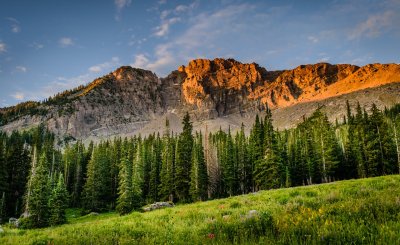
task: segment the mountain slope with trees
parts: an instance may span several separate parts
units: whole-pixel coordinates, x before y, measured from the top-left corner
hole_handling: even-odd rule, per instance
[[[295,128],[281,131],[275,129],[270,110],[256,118],[248,136],[244,131],[244,126],[236,133],[220,130],[216,132],[193,132],[192,124],[189,113],[184,116],[182,122],[183,131],[179,134],[170,130],[168,121],[166,121],[164,135],[154,133],[146,137],[118,138],[85,145],[80,142],[68,145],[62,150],[55,145],[55,136],[43,126],[21,133],[16,131],[10,135],[0,134],[0,165],[5,167],[0,173],[1,213],[3,221],[10,217],[22,217],[19,224],[23,227],[42,227],[65,222],[64,213],[67,207],[81,208],[83,213],[117,210],[122,215],[138,209],[144,205],[158,201],[171,201],[179,203],[193,202],[244,194],[260,190],[324,183],[340,180],[372,177],[400,173],[400,104],[381,112],[374,104],[369,111],[359,105],[352,107],[347,102],[347,114],[341,122],[331,123],[321,110],[317,110]]]

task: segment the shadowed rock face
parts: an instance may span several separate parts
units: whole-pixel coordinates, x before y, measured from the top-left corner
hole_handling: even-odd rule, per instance
[[[247,121],[268,106],[276,113],[286,115],[290,110],[285,109],[304,102],[317,104],[330,98],[353,98],[341,95],[352,93],[360,98],[361,93],[353,93],[365,89],[377,88],[383,85],[400,81],[400,64],[373,64],[362,67],[347,64],[335,65],[320,63],[312,65],[302,65],[292,70],[268,71],[255,63],[244,64],[232,59],[197,59],[189,62],[188,66],[182,66],[166,77],[160,79],[151,71],[124,66],[105,76],[97,79],[86,86],[63,98],[63,104],[41,104],[36,107],[46,110],[46,114],[25,114],[17,116],[10,122],[0,128],[8,132],[31,127],[43,122],[58,136],[71,136],[75,138],[86,138],[90,136],[95,138],[131,134],[153,129],[149,125],[160,125],[159,119],[172,114],[178,118],[188,111],[195,122],[201,122],[205,120],[240,125],[240,120]],[[385,106],[398,102],[399,86],[392,86],[392,89],[379,90],[378,105]],[[278,115],[273,115],[278,119],[280,126],[293,125],[293,121],[308,113],[314,106],[296,106],[303,109],[292,112],[283,118]],[[375,90],[369,90],[368,94],[361,99],[366,103],[374,97]],[[343,109],[339,104],[346,102],[338,99],[326,106]],[[0,109],[0,113],[5,113],[8,109]]]

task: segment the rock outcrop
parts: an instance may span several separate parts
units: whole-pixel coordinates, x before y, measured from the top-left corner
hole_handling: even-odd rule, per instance
[[[248,107],[254,108],[255,100],[249,100],[249,95],[254,92],[255,88],[261,85],[266,78],[266,70],[255,63],[249,64],[243,64],[232,59],[216,59],[212,60],[200,59],[189,61],[188,67],[182,66],[177,70],[182,73],[185,79],[182,84],[182,91],[184,99],[187,105],[192,105],[191,109],[200,111],[205,118],[213,118],[235,113],[244,113]]]

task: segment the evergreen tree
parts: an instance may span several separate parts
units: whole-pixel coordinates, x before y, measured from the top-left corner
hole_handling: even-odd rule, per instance
[[[48,165],[49,165],[45,151],[43,151],[38,162],[36,166],[32,166],[32,172],[30,176],[29,181],[26,197],[26,202],[25,216],[27,220],[26,223],[27,228],[35,228],[44,227],[48,225],[48,219],[49,209],[48,205],[49,195],[49,180]]]
[[[226,193],[230,196],[235,195],[238,191],[237,167],[237,156],[235,147],[231,133],[229,127],[228,134],[226,139],[225,148],[222,154],[224,154],[222,164],[222,181],[223,181]]]
[[[250,133],[249,140],[248,148],[250,162],[251,164],[251,170],[249,178],[251,179],[251,191],[255,191],[255,184],[253,175],[255,171],[255,167],[256,163],[262,159],[263,153],[263,136],[262,123],[261,123],[258,115],[256,115],[255,122],[252,129]]]
[[[66,216],[65,212],[67,207],[68,207],[68,194],[62,173],[60,173],[58,179],[57,183],[55,187],[52,191],[49,200],[49,225],[54,226],[54,225],[58,225],[66,223]]]
[[[7,166],[5,156],[5,143],[0,134],[0,195],[1,195],[6,192],[8,188],[7,179],[7,174],[8,176],[7,170]],[[5,208],[5,203],[4,206]],[[1,215],[0,217],[1,219]]]
[[[24,138],[29,136],[22,135],[18,132],[13,132],[9,138],[6,144],[6,160],[8,177],[7,181],[8,185],[8,189],[6,195],[6,199],[7,217],[13,217],[20,216],[24,208],[23,203],[24,194],[26,191],[27,183],[31,166],[30,149],[26,143]]]
[[[264,189],[275,188],[279,187],[280,181],[279,169],[281,164],[280,159],[280,155],[278,149],[275,132],[272,125],[272,116],[271,112],[267,107],[267,110],[263,126],[265,127],[263,131],[264,135],[264,154],[263,158],[258,160],[255,164],[256,164],[254,172],[254,179],[257,185],[257,189]]]
[[[173,201],[174,195],[173,191],[174,175],[175,170],[174,169],[174,162],[175,144],[173,138],[170,137],[169,126],[169,122],[170,121],[166,120],[166,130],[164,133],[162,141],[162,147],[160,179],[159,193],[161,200],[166,200]]]
[[[158,193],[160,182],[161,158],[162,148],[161,140],[159,134],[157,134],[157,136],[152,143],[152,153],[153,151],[151,162],[151,166],[149,184],[149,196],[150,202],[158,201],[159,197]]]
[[[72,193],[71,197],[72,201],[71,203],[72,207],[79,207],[80,205],[81,200],[81,196],[83,189],[84,182],[84,178],[86,171],[87,161],[85,155],[85,148],[82,142],[78,141],[75,146],[76,152],[76,159],[75,177],[73,183]]]
[[[143,181],[144,177],[143,168],[143,157],[145,153],[144,150],[146,149],[144,144],[140,137],[139,138],[136,144],[134,157],[133,159],[132,180],[132,191],[133,201],[132,205],[134,209],[138,208],[142,205],[143,201]]]
[[[389,133],[389,127],[384,120],[382,113],[378,109],[374,103],[371,110],[371,115],[368,120],[366,137],[367,141],[366,150],[366,162],[368,170],[369,176],[377,176],[394,173],[395,169],[396,156],[395,153],[395,145],[392,137]]]
[[[208,182],[207,169],[204,156],[204,151],[202,143],[202,135],[196,132],[196,137],[194,143],[192,154],[192,164],[190,178],[190,193],[192,201],[203,201],[207,199]]]
[[[356,132],[356,126],[354,118],[351,112],[351,108],[349,102],[350,101],[346,101],[347,113],[347,140],[344,147],[344,152],[345,162],[343,166],[342,173],[343,178],[348,179],[357,177],[357,154],[358,156],[357,149],[358,151],[357,143],[356,139],[357,140],[355,132]]]
[[[112,202],[112,196],[111,183],[112,181],[110,172],[111,172],[110,154],[108,154],[107,150],[109,146],[107,142],[101,142],[98,146],[93,148],[93,151],[91,159],[88,165],[86,182],[84,186],[84,193],[83,208],[87,211],[101,211],[109,209]]]
[[[4,223],[6,219],[6,201],[5,192],[3,191],[1,195],[0,202],[0,224]]]
[[[133,182],[132,171],[133,163],[129,161],[129,154],[128,143],[125,138],[123,145],[120,167],[119,172],[119,184],[118,191],[119,197],[118,195],[116,210],[121,215],[126,214],[132,211],[133,207],[133,199],[132,180]]]
[[[176,148],[175,173],[176,173],[175,180],[175,192],[179,201],[184,202],[188,202],[190,198],[189,195],[190,170],[191,166],[192,151],[193,145],[192,124],[190,121],[190,117],[187,112],[182,121],[183,127],[183,131],[179,136]]]
[[[251,188],[252,178],[251,180],[252,173],[251,175],[252,168],[251,164],[249,160],[248,147],[245,134],[244,131],[244,124],[242,123],[240,132],[237,134],[236,138],[235,143],[237,147],[237,151],[238,171],[238,178],[240,189],[240,193],[243,194],[247,193],[251,191],[250,186]]]

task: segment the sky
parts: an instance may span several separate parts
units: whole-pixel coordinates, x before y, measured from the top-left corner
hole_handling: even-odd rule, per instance
[[[207,0],[154,0],[1,0],[0,7],[0,107],[10,106],[28,100],[42,100],[58,92],[85,84],[114,70],[120,66],[125,65],[151,70],[162,78],[194,58],[204,58],[213,59],[217,57],[232,58],[244,63],[256,62],[268,70],[292,69],[299,65],[322,62],[355,64],[360,66],[371,63],[400,63],[400,0],[279,0]]]

